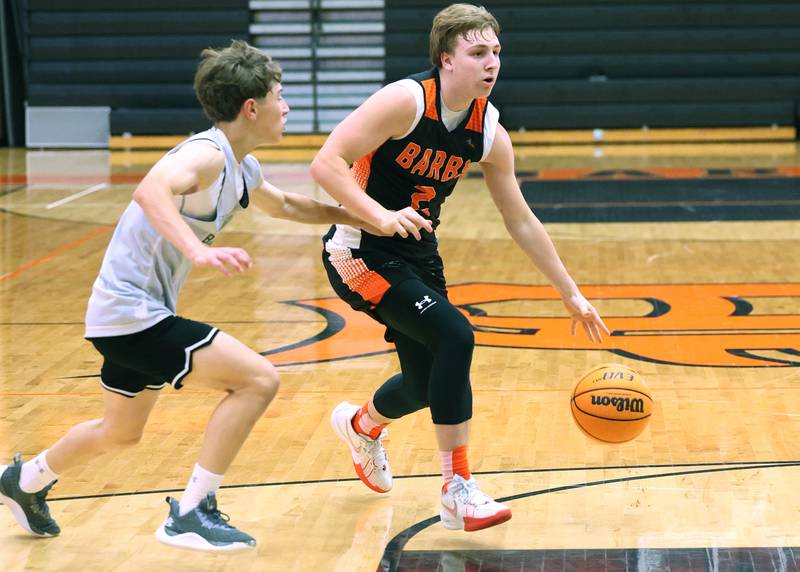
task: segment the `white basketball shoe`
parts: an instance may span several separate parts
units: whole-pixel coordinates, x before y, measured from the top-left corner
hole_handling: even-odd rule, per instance
[[[388,432],[384,429],[376,440],[356,432],[352,425],[352,421],[359,408],[358,406],[347,402],[341,402],[333,411],[331,415],[331,424],[335,432],[350,448],[353,464],[357,474],[361,481],[372,490],[381,493],[385,493],[392,489],[392,475],[388,460],[387,454],[381,442]]]
[[[476,531],[497,525],[508,521],[512,517],[510,508],[494,500],[480,491],[474,478],[466,480],[456,473],[448,486],[446,492],[442,490],[440,515],[443,526],[448,529],[455,530]]]

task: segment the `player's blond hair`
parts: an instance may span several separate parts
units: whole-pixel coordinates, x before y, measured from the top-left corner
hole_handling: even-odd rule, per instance
[[[494,16],[482,6],[460,3],[451,5],[442,10],[434,17],[430,33],[430,61],[437,68],[442,68],[441,57],[443,53],[452,53],[459,36],[466,38],[472,32],[481,32],[488,28],[492,30],[498,36],[500,32],[500,26]]]
[[[275,84],[281,81],[282,69],[269,55],[241,40],[233,40],[230,46],[222,49],[205,48],[200,55],[201,59],[194,80],[194,90],[207,117],[213,122],[225,121],[229,122],[236,119],[244,102],[249,98],[258,99],[265,97]]]

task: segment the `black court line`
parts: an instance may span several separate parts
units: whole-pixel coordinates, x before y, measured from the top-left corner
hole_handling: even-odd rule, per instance
[[[13,187],[7,189],[3,189],[0,193],[0,197],[4,197],[10,194],[17,192],[26,188],[27,188],[27,185],[21,185]]]
[[[477,471],[471,473],[475,475],[496,475],[529,474],[558,472],[617,470],[635,470],[684,467],[717,467],[721,466],[737,468],[749,468],[763,465],[772,466],[791,466],[800,465],[800,461],[794,460],[777,460],[773,461],[739,461],[673,464],[635,465],[623,465],[592,467],[572,467]],[[358,477],[351,478],[340,478],[255,483],[247,483],[231,485],[222,485],[220,489],[231,489],[319,484],[349,482],[359,482]],[[120,492],[49,498],[48,501],[78,500],[117,497],[118,496],[136,496],[154,494],[180,492],[184,489],[154,489],[152,490]],[[440,472],[408,475],[394,475],[394,479],[410,479],[440,477]]]
[[[540,495],[616,483],[686,475],[701,474],[782,467],[793,467],[800,466],[800,460],[791,462],[784,462],[729,466],[713,469],[709,468],[687,471],[676,471],[647,475],[641,475],[601,480],[549,488],[518,494],[496,499],[499,502],[507,502]],[[440,521],[440,516],[435,516],[419,522],[399,533],[387,544],[377,570],[379,572],[399,572],[404,548],[409,540],[430,526]]]
[[[499,571],[618,572],[628,571],[703,572],[754,572],[767,571],[800,572],[800,547],[716,547],[694,548],[642,548],[603,549],[546,549],[484,550],[408,551],[404,553],[402,571],[427,572],[437,572],[444,570],[495,572]]]
[[[662,222],[728,220],[800,220],[800,178],[782,177],[778,178],[682,179],[635,179],[535,181],[522,181],[522,192],[529,205],[543,222]]]
[[[28,213],[17,212],[5,207],[0,208],[0,213],[3,213],[27,219],[40,220],[58,223],[73,223],[77,225],[92,225],[100,227],[109,225],[92,220],[76,220],[53,217]],[[118,221],[119,220],[115,220],[113,224],[115,227]]]

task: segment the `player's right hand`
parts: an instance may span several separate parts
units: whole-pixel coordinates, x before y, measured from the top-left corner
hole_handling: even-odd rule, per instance
[[[432,223],[421,215],[410,206],[398,211],[388,211],[378,226],[381,232],[388,237],[397,234],[406,239],[410,234],[417,240],[421,240],[421,235],[420,230],[425,230],[432,233]]]
[[[230,274],[230,269],[234,269],[240,273],[252,267],[252,262],[247,252],[241,248],[229,247],[211,247],[204,245],[194,251],[189,258],[194,266],[210,266],[215,268],[228,277]]]

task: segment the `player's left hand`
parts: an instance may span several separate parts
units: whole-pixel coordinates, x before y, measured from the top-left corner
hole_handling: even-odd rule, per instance
[[[610,336],[610,332],[596,310],[586,299],[582,294],[578,293],[570,296],[561,298],[572,319],[571,328],[571,334],[575,336],[578,323],[580,323],[590,340],[597,342],[602,342],[602,332]]]

